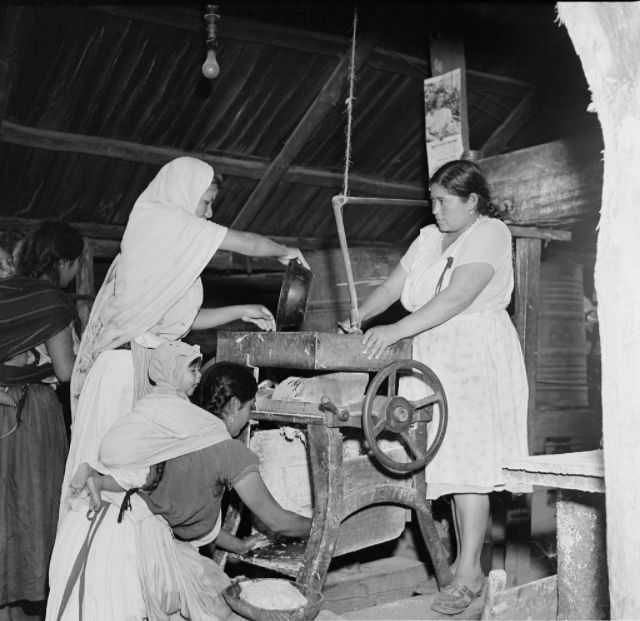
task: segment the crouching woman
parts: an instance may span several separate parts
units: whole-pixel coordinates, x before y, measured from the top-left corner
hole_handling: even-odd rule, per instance
[[[288,536],[307,536],[312,521],[282,508],[269,493],[258,472],[258,458],[241,442],[234,439],[247,424],[258,387],[248,367],[220,362],[208,369],[202,388],[204,410],[188,401],[200,379],[198,349],[176,341],[159,347],[152,355],[148,374],[155,385],[151,393],[139,401],[131,412],[114,423],[102,443],[99,464],[90,464],[106,476],[91,475],[86,483],[93,489],[93,501],[85,492],[80,509],[73,512],[77,519],[85,519],[91,504],[98,508],[88,514],[93,523],[85,540],[79,542],[71,520],[66,520],[58,535],[51,572],[52,591],[46,619],[77,619],[81,609],[85,618],[100,621],[119,619],[159,619],[225,620],[233,615],[220,594],[230,581],[214,562],[198,553],[198,547],[212,541],[226,549],[246,553],[255,542],[255,538],[240,540],[220,530],[222,498],[226,490],[233,487],[246,505],[271,531]],[[88,472],[82,468],[71,484],[83,488]]]

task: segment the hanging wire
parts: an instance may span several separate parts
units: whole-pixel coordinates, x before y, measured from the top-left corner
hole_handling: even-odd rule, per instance
[[[349,75],[349,94],[346,100],[347,118],[345,154],[345,164],[343,180],[343,197],[349,196],[349,175],[352,155],[351,151],[352,147],[351,143],[352,133],[353,112],[355,77],[355,60],[356,48],[357,26],[357,8],[354,8],[354,12],[352,32],[351,53]]]

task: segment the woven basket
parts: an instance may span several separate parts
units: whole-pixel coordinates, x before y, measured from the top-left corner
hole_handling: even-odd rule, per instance
[[[310,621],[318,615],[324,598],[320,592],[288,580],[284,580],[298,589],[308,600],[307,604],[299,608],[287,609],[266,609],[257,607],[244,600],[240,595],[243,582],[257,582],[261,580],[241,580],[232,582],[223,592],[223,597],[232,610],[238,614],[254,621]]]

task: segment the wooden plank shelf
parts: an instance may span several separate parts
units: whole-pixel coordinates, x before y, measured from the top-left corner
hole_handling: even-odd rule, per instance
[[[503,471],[508,481],[526,483],[557,488],[597,493],[605,492],[603,454],[601,449],[598,450],[548,455],[538,455],[520,459],[507,461],[503,466]]]

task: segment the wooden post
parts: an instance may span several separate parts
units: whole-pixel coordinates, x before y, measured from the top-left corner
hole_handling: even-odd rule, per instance
[[[529,387],[528,416],[527,422],[529,453],[533,451],[534,441],[536,369],[537,361],[537,342],[539,302],[540,262],[542,239],[516,238],[515,245],[515,314],[514,321],[520,340],[523,351]]]
[[[595,269],[595,283],[598,296],[602,362],[603,437],[607,519],[607,552],[612,619],[640,619],[640,565],[640,536],[636,521],[640,511],[640,496],[635,493],[640,465],[637,386],[640,363],[640,289],[638,285],[638,233],[640,229],[640,178],[637,174],[640,156],[640,3],[560,2],[558,6],[559,17],[566,27],[581,61],[592,97],[592,108],[596,110],[601,125],[604,143],[604,165],[602,203]]]
[[[607,591],[604,502],[602,494],[597,494],[571,490],[560,490],[556,505],[557,511],[558,593],[558,619],[610,619]]]
[[[90,239],[85,238],[83,251],[81,258],[79,270],[76,279],[76,292],[79,297],[76,304],[83,332],[87,324],[95,292],[93,264],[93,246]]]

